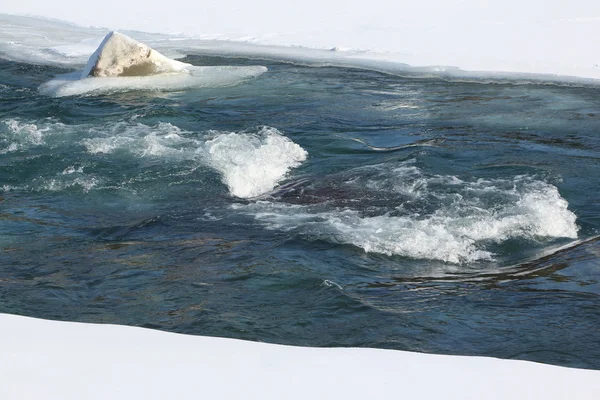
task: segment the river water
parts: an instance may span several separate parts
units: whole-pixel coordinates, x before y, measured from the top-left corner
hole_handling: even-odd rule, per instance
[[[292,63],[187,53],[182,60],[195,65],[266,66],[268,72],[219,87],[193,87],[176,90],[93,90],[55,98],[38,87],[73,68],[0,60],[0,312],[63,320],[134,325],[190,334],[220,336],[294,345],[375,347],[450,354],[491,356],[600,369],[600,197],[600,93],[596,87],[448,81],[440,78],[404,77],[362,69],[306,66]]]

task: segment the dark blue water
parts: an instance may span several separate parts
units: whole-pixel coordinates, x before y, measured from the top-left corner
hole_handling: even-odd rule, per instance
[[[63,320],[126,324],[178,332],[299,345],[377,347],[449,354],[483,355],[600,369],[600,241],[595,239],[600,227],[600,91],[596,88],[447,82],[439,79],[408,79],[365,70],[308,67],[270,62],[189,55],[185,61],[198,65],[267,65],[268,73],[233,87],[166,92],[143,91],[57,98],[39,95],[37,86],[68,70],[0,61],[0,312]]]

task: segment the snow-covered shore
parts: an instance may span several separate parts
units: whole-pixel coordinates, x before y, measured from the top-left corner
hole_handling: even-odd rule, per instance
[[[369,2],[357,1],[324,1],[310,0],[294,3],[284,3],[274,0],[258,0],[250,3],[232,0],[183,1],[172,7],[159,0],[133,1],[108,0],[97,5],[92,12],[71,0],[50,1],[30,0],[9,2],[2,6],[1,13],[40,16],[59,19],[82,25],[121,30],[182,34],[189,38],[237,44],[237,51],[258,54],[279,54],[298,59],[330,59],[327,55],[306,52],[299,49],[335,49],[333,60],[360,66],[372,66],[374,62],[383,62],[384,68],[391,69],[386,63],[405,64],[414,67],[425,67],[455,75],[481,77],[493,72],[496,77],[520,73],[543,74],[600,79],[600,2],[589,0],[558,1],[534,0],[525,2],[517,0],[492,1],[458,0],[444,2],[439,0],[405,1],[374,0]]]
[[[571,369],[529,362],[478,357],[443,356],[388,350],[348,348],[308,348],[285,346],[218,338],[183,335],[133,327],[49,321],[5,314],[0,314],[0,355],[0,399],[163,399],[167,398],[258,399],[332,399],[405,398],[434,399],[597,399],[600,394],[600,371]]]

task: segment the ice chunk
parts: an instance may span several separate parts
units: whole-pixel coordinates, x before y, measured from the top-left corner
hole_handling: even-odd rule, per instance
[[[82,77],[86,77],[90,76],[99,77],[142,76],[147,76],[175,72],[181,72],[191,65],[170,59],[150,47],[116,31],[107,34],[96,51],[91,55],[83,72]]]

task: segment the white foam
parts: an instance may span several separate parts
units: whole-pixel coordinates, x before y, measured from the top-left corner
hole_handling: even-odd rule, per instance
[[[66,125],[49,119],[33,123],[12,119],[0,121],[0,154],[27,149],[34,146],[56,147],[60,142],[79,143],[89,154],[104,154],[117,157],[152,158],[166,162],[196,161],[198,165],[204,165],[212,168],[221,174],[223,182],[234,197],[255,197],[270,191],[307,157],[307,152],[276,129],[271,127],[262,127],[257,131],[227,132],[213,131],[197,133],[183,130],[169,123],[159,123],[155,125],[147,125],[133,121],[109,123],[101,126],[89,125]],[[78,185],[87,190],[97,186],[98,179],[86,176],[82,167],[69,166],[61,171],[58,177],[33,186],[54,191]]]
[[[27,149],[31,147],[42,145],[45,143],[46,136],[52,134],[50,126],[38,126],[38,124],[23,122],[17,119],[5,119],[0,126],[0,154],[4,154]]]
[[[75,173],[83,173],[83,167],[79,167],[75,168],[74,166],[70,166],[66,168],[65,168],[62,173],[64,175],[69,175]]]
[[[191,134],[169,123],[162,123],[152,126],[139,123],[120,122],[104,127],[103,131],[92,137],[81,140],[81,144],[85,146],[88,152],[92,154],[98,154],[127,153],[139,157],[154,157],[179,161],[197,159],[197,151],[202,145],[202,141],[184,137]],[[95,132],[98,128],[91,128]]]
[[[224,182],[228,187],[232,195],[244,198],[255,197],[272,190],[286,175],[293,168],[297,167],[307,156],[307,152],[301,147],[284,136],[276,128],[264,127],[257,134],[237,133],[219,134],[213,139],[206,142],[205,149],[209,159],[209,163],[222,174]]]
[[[111,93],[137,90],[148,91],[177,91],[191,89],[220,87],[237,85],[247,80],[258,76],[267,71],[266,67],[259,66],[237,67],[221,66],[219,67],[194,67],[185,72],[138,77],[103,77],[99,78],[93,77],[81,78],[81,72],[65,74],[41,85],[39,89],[40,93],[54,97]]]
[[[371,179],[351,180],[344,183],[350,193],[362,186],[379,191],[391,191],[405,196],[404,201],[391,210],[383,211],[377,216],[365,215],[362,211],[346,207],[333,209],[325,203],[316,205],[296,205],[263,201],[247,205],[234,205],[235,209],[249,213],[268,228],[296,232],[309,239],[319,239],[337,243],[350,244],[371,252],[421,259],[439,260],[451,263],[469,263],[482,260],[492,260],[494,255],[488,246],[514,239],[541,241],[556,238],[577,238],[578,227],[575,214],[568,209],[568,203],[559,193],[556,187],[548,183],[523,176],[508,180],[498,179],[469,182],[450,176],[428,175],[415,166],[405,165],[394,170],[386,170],[387,177],[380,174]],[[356,168],[353,174],[361,174],[359,170],[373,167]]]
[[[34,190],[42,190],[54,192],[64,191],[65,189],[77,187],[81,188],[85,192],[87,193],[98,185],[99,181],[96,177],[90,176],[83,174],[78,174],[79,176],[71,177],[73,176],[64,176],[46,180],[37,188]]]
[[[101,132],[91,127],[94,137],[82,139],[80,143],[92,154],[128,154],[137,157],[152,157],[172,161],[195,160],[216,170],[222,175],[222,180],[234,197],[254,197],[270,191],[293,169],[306,159],[307,154],[305,150],[283,135],[275,128],[263,127],[257,132],[227,132],[211,131],[206,133],[206,137],[185,131],[169,123],[160,123],[154,126],[137,123],[126,123],[122,122],[103,127]]]
[[[170,123],[160,123],[154,126],[137,123],[117,123],[104,128],[105,133],[80,141],[91,154],[120,154],[125,153],[138,157],[153,157],[171,161],[194,160],[213,168],[221,174],[223,182],[233,196],[245,198],[258,196],[272,190],[290,171],[306,159],[306,151],[272,127],[263,127],[257,132],[231,132],[209,131],[204,138],[193,133],[184,131]]]

